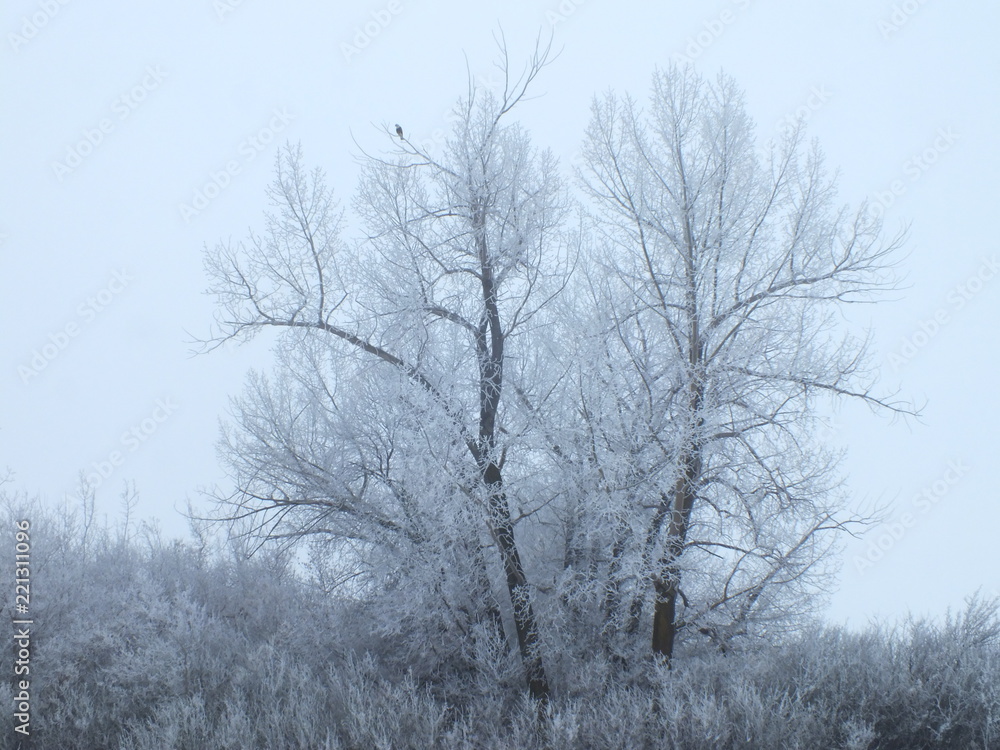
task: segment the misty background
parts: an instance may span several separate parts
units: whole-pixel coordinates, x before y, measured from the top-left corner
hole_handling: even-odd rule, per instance
[[[993,473],[1000,409],[995,387],[1000,306],[1000,246],[994,224],[1000,114],[996,80],[1000,8],[986,3],[848,1],[824,8],[777,0],[682,3],[514,2],[489,7],[397,0],[334,8],[305,3],[268,4],[260,0],[190,0],[150,7],[124,3],[16,0],[2,14],[0,152],[5,178],[0,187],[0,310],[4,320],[0,389],[0,468],[13,472],[13,488],[57,504],[75,495],[81,470],[95,479],[98,512],[114,519],[124,482],[136,483],[139,517],[158,520],[167,535],[186,535],[185,506],[206,507],[202,491],[228,483],[214,456],[219,423],[249,368],[270,368],[272,338],[193,357],[194,339],[209,337],[214,312],[202,268],[203,248],[260,226],[277,148],[287,141],[301,142],[308,166],[320,166],[347,209],[359,174],[355,156],[389,149],[387,132],[398,122],[417,144],[444,138],[452,106],[472,76],[484,89],[496,84],[494,35],[502,28],[515,65],[529,53],[540,30],[562,54],[542,75],[519,115],[537,145],[550,147],[571,176],[594,95],[613,89],[645,100],[654,66],[689,61],[706,76],[723,70],[737,79],[764,142],[801,116],[840,176],[841,200],[855,204],[866,198],[885,207],[888,232],[908,227],[903,288],[890,300],[853,309],[853,322],[871,326],[883,386],[924,406],[922,419],[894,423],[855,404],[829,416],[829,440],[848,449],[844,467],[853,508],[889,503],[888,521],[862,540],[848,541],[827,617],[854,625],[913,612],[938,616],[978,589],[994,595],[1000,588],[995,535],[1000,513]]]

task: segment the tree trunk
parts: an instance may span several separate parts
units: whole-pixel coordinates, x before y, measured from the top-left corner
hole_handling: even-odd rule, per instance
[[[519,650],[523,661],[530,695],[543,704],[547,702],[549,690],[543,665],[536,620],[530,600],[530,592],[515,539],[508,501],[503,487],[502,474],[496,459],[496,425],[502,391],[505,339],[498,303],[498,298],[492,258],[487,244],[486,227],[486,206],[481,205],[474,207],[471,215],[480,270],[480,278],[484,308],[476,338],[477,353],[479,358],[479,396],[480,400],[479,439],[474,453],[486,489],[490,531],[496,541],[503,563],[507,588],[511,602]]]
[[[530,593],[520,556],[515,542],[508,502],[503,489],[501,472],[497,464],[491,461],[484,467],[483,476],[489,495],[488,503],[493,536],[496,540],[503,563],[507,587],[512,606],[515,628],[519,649],[525,668],[529,691],[534,700],[547,701],[549,689],[543,666],[536,621],[530,599]]]
[[[677,629],[676,602],[679,592],[680,578],[679,559],[684,547],[696,494],[696,486],[702,470],[701,446],[697,443],[690,447],[682,462],[684,469],[673,490],[667,542],[659,564],[659,574],[654,577],[655,600],[652,639],[652,650],[669,661],[672,657]],[[700,402],[700,394],[696,401]]]

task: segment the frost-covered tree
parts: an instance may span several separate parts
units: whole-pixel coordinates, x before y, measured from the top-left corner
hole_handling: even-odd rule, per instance
[[[614,511],[615,534],[608,542],[607,611],[618,627],[634,631],[652,599],[652,649],[670,658],[679,629],[693,625],[722,643],[753,620],[775,615],[781,598],[800,597],[837,531],[849,521],[838,513],[836,459],[812,438],[818,407],[827,396],[859,399],[877,410],[906,411],[906,406],[874,393],[874,373],[865,368],[866,342],[838,334],[835,316],[840,305],[868,300],[892,283],[890,269],[898,238],[884,241],[879,220],[864,206],[854,212],[834,204],[835,184],[825,173],[818,147],[804,148],[800,131],[762,152],[738,87],[727,76],[708,83],[691,70],[675,67],[655,73],[648,109],[612,94],[594,103],[586,139],[583,184],[597,208],[600,229],[589,289],[606,322],[594,348],[581,402],[586,450],[598,487]]]
[[[547,59],[539,50],[519,80],[510,80],[505,56],[501,64],[506,85],[497,95],[472,89],[459,107],[452,136],[439,154],[423,150],[403,137],[389,157],[366,157],[355,207],[366,236],[349,247],[340,237],[340,218],[320,172],[306,173],[297,149],[289,148],[280,156],[266,231],[243,242],[221,244],[208,254],[207,268],[220,304],[220,340],[251,336],[265,328],[281,330],[284,367],[280,382],[254,375],[244,396],[235,402],[235,423],[226,434],[222,451],[236,481],[236,492],[225,499],[228,517],[259,538],[274,540],[319,535],[336,546],[334,577],[350,592],[394,598],[398,608],[375,626],[388,634],[406,635],[414,618],[445,617],[436,629],[503,633],[506,619],[521,656],[531,696],[544,699],[548,692],[531,589],[517,531],[518,520],[531,517],[533,499],[511,497],[516,478],[534,471],[523,437],[533,426],[512,394],[532,391],[532,345],[548,304],[565,283],[567,254],[561,230],[565,200],[552,157],[533,148],[526,133],[509,118]],[[433,647],[432,643],[414,643],[411,652]]]
[[[857,398],[877,410],[906,411],[904,406],[876,393],[863,342],[837,334],[837,306],[870,299],[888,285],[894,247],[871,212],[838,208],[817,149],[804,149],[799,132],[761,154],[736,85],[726,77],[710,85],[687,69],[658,72],[648,112],[611,95],[595,104],[584,150],[583,186],[597,208],[582,264],[564,227],[568,203],[550,154],[536,151],[511,115],[547,58],[538,52],[519,81],[508,82],[497,95],[471,89],[456,111],[453,135],[437,153],[385,129],[393,150],[383,157],[366,156],[353,208],[364,231],[358,240],[342,240],[341,217],[319,171],[306,172],[298,149],[287,148],[278,160],[266,229],[240,243],[222,243],[208,254],[207,267],[220,305],[218,342],[280,330],[278,373],[252,375],[221,445],[237,489],[222,499],[226,518],[259,542],[313,539],[318,581],[361,607],[363,626],[421,675],[457,674],[489,664],[505,679],[504,642],[515,645],[531,695],[540,699],[600,647],[619,660],[635,656],[636,636],[652,622],[652,651],[670,658],[678,632],[700,631],[724,649],[735,635],[772,629],[813,591],[836,534],[859,520],[841,514],[836,459],[811,437],[819,405],[829,398]]]

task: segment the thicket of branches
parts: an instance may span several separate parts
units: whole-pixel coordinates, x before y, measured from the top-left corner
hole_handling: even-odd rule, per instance
[[[452,137],[432,151],[391,132],[387,153],[362,156],[363,174],[352,205],[362,236],[345,237],[342,214],[319,169],[307,170],[300,147],[287,146],[279,156],[264,229],[208,250],[206,266],[219,307],[214,345],[270,332],[278,343],[279,363],[272,375],[254,374],[235,406],[221,449],[235,488],[218,498],[218,517],[255,545],[312,543],[344,595],[369,606],[373,630],[397,641],[396,659],[421,673],[481,672],[488,653],[502,682],[522,679],[536,701],[573,686],[576,672],[595,651],[607,655],[627,675],[653,658],[671,660],[679,640],[709,640],[722,651],[794,628],[822,587],[837,535],[865,521],[846,512],[834,455],[813,438],[819,406],[831,399],[856,399],[883,413],[907,412],[907,406],[881,394],[866,363],[867,342],[842,333],[835,322],[841,305],[872,300],[890,286],[897,238],[884,238],[880,221],[867,207],[838,207],[817,146],[807,148],[799,130],[762,150],[737,85],[724,75],[712,83],[683,67],[657,71],[648,107],[612,96],[594,102],[575,199],[550,153],[536,148],[514,117],[549,55],[539,47],[518,79],[502,56],[503,90],[470,92],[456,105]]]
[[[600,749],[756,750],[763,747],[848,748],[853,750],[982,749],[1000,747],[1000,621],[996,602],[977,600],[943,622],[911,621],[892,627],[872,626],[858,633],[817,625],[784,642],[723,655],[711,648],[688,649],[671,670],[652,665],[639,682],[624,685],[601,653],[580,669],[573,689],[552,694],[545,723],[523,693],[485,675],[448,674],[436,682],[424,681],[382,659],[396,644],[370,635],[363,608],[326,597],[318,568],[296,573],[287,558],[271,552],[247,560],[246,551],[206,539],[199,544],[168,541],[151,528],[101,527],[67,507],[55,512],[38,503],[3,497],[0,521],[6,530],[23,517],[33,521],[33,746],[66,750],[274,750],[451,748]],[[12,673],[12,650],[0,650],[0,670]],[[0,699],[13,703],[9,682],[0,683]],[[15,747],[12,733],[4,732],[0,747]]]
[[[886,414],[910,413],[907,405],[879,391],[865,341],[840,328],[842,305],[872,301],[892,284],[898,237],[886,237],[874,212],[840,206],[820,153],[797,129],[767,147],[759,144],[736,83],[724,76],[709,82],[687,68],[656,71],[648,105],[611,95],[595,101],[574,183],[515,119],[549,54],[539,47],[519,78],[502,55],[500,91],[469,90],[455,108],[451,138],[429,150],[386,127],[386,151],[362,155],[362,178],[350,207],[361,235],[349,237],[340,203],[294,145],[280,151],[261,229],[206,251],[206,267],[219,312],[209,348],[263,334],[275,342],[275,368],[253,372],[232,405],[219,450],[233,483],[216,497],[211,518],[193,520],[198,544],[164,543],[152,530],[95,529],[90,518],[10,506],[12,515],[32,513],[36,547],[38,732],[53,748],[442,747],[908,748],[998,747],[997,606],[977,600],[941,626],[924,622],[855,634],[814,624],[810,606],[824,595],[838,538],[867,522],[849,512],[835,455],[814,436],[823,405],[850,398]]]

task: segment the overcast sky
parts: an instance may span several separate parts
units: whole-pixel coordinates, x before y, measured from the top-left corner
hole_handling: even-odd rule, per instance
[[[178,0],[160,4],[59,0],[9,0],[2,15],[0,147],[0,316],[0,466],[14,472],[14,489],[56,502],[74,492],[79,471],[107,473],[97,491],[99,510],[113,518],[124,481],[137,482],[140,515],[158,518],[168,534],[186,534],[179,510],[224,478],[215,458],[218,423],[249,368],[270,366],[270,340],[191,358],[191,338],[208,335],[213,309],[202,268],[203,247],[259,226],[278,145],[301,140],[307,162],[324,170],[347,206],[357,178],[356,154],[389,147],[382,129],[399,121],[413,140],[438,139],[470,73],[485,87],[495,80],[493,35],[502,26],[515,60],[524,59],[540,30],[562,53],[543,74],[521,116],[538,145],[552,147],[569,172],[581,142],[592,95],[612,89],[646,99],[653,67],[687,59],[709,76],[723,69],[742,85],[763,141],[801,114],[840,177],[843,201],[878,200],[892,231],[908,224],[906,287],[891,301],[853,311],[852,322],[871,325],[884,387],[926,404],[922,420],[897,424],[852,405],[832,418],[829,438],[846,449],[851,503],[891,502],[890,520],[866,539],[848,544],[828,617],[855,625],[912,612],[937,616],[976,590],[1000,591],[1000,507],[995,472],[1000,404],[997,394],[1000,249],[995,223],[1000,150],[998,93],[1000,5],[984,2],[857,0],[823,3],[762,0],[645,3],[592,0],[489,4],[395,0],[347,4],[252,0]]]

